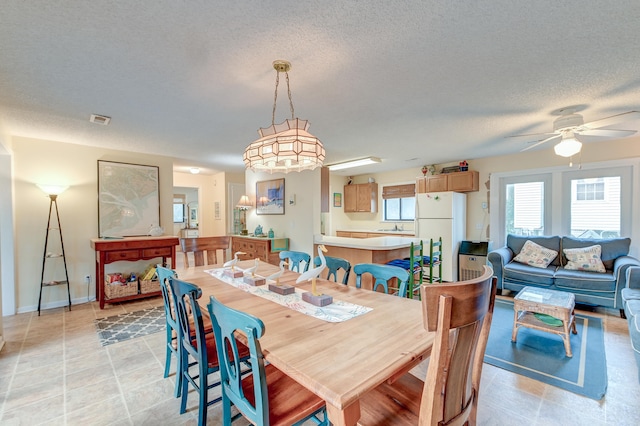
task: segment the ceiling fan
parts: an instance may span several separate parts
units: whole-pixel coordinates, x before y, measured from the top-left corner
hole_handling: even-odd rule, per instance
[[[542,133],[515,135],[510,137],[537,139],[531,142],[536,142],[520,151],[526,151],[547,142],[560,141],[553,149],[558,156],[570,157],[580,152],[582,145],[581,141],[621,138],[635,134],[637,130],[610,128],[626,122],[640,119],[640,111],[630,111],[594,121],[585,123],[582,115],[576,113],[582,108],[575,106],[555,110],[550,114],[559,116],[553,123],[553,133]]]

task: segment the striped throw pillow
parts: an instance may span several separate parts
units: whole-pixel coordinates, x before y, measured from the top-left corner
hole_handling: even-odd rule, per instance
[[[596,272],[604,273],[607,270],[601,260],[601,245],[594,245],[589,247],[569,249],[564,249],[563,251],[568,261],[568,262],[564,269],[571,270],[576,270]]]

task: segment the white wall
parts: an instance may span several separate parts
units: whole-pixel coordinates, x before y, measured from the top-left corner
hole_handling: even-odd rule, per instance
[[[50,199],[34,184],[39,183],[56,183],[70,185],[69,189],[58,197],[58,204],[70,284],[72,303],[84,302],[95,297],[95,255],[90,246],[90,239],[98,237],[97,198],[97,160],[104,160],[158,166],[161,208],[160,225],[169,229],[172,223],[173,166],[172,158],[111,150],[43,140],[14,137],[12,143],[14,166],[13,182],[15,190],[15,272],[16,304],[18,312],[37,310],[42,259]],[[43,293],[43,307],[66,306],[66,286],[46,288]],[[84,281],[85,275],[91,275],[92,281],[88,288]]]
[[[320,234],[320,168],[312,171],[294,172],[286,174],[255,173],[249,170],[245,171],[245,189],[254,207],[247,212],[247,229],[251,235],[258,225],[262,226],[265,233],[272,227],[276,237],[286,237],[290,239],[290,250],[302,251],[312,254],[313,250],[313,240],[314,234]],[[256,182],[275,179],[282,177],[285,179],[285,215],[257,215],[255,207],[256,203]],[[295,205],[289,205],[289,198],[294,193],[296,197]]]

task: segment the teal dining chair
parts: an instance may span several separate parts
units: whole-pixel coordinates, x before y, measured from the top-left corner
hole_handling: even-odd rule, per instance
[[[307,253],[296,251],[281,251],[279,254],[279,258],[288,262],[290,270],[295,271],[301,273],[308,271],[310,264],[311,260],[311,256]],[[300,265],[303,263],[304,261],[304,265]]]
[[[159,281],[163,300],[166,324],[166,347],[165,362],[164,379],[169,376],[171,361],[173,355],[176,359],[176,379],[174,396],[179,398],[181,387],[181,368],[179,345],[179,335],[180,329],[178,323],[175,307],[177,302],[170,287],[169,278],[177,278],[177,274],[173,270],[164,267],[159,264],[156,267],[156,271]]]
[[[204,319],[197,300],[203,295],[201,289],[196,285],[182,281],[176,278],[169,278],[170,286],[177,300],[176,309],[180,331],[180,347],[179,345],[181,364],[181,398],[180,415],[186,412],[189,384],[193,387],[199,396],[198,407],[198,426],[204,426],[207,422],[207,412],[208,406],[221,401],[221,396],[208,401],[209,390],[216,386],[220,385],[220,380],[216,379],[209,381],[209,376],[219,371],[220,367],[216,342],[213,333],[205,333]],[[234,346],[234,358],[242,362],[249,358],[249,349],[238,341]],[[194,363],[187,363],[188,356],[192,359]]]
[[[370,274],[374,281],[372,288],[373,291],[377,291],[378,287],[382,286],[386,294],[390,294],[389,291],[390,290],[389,281],[395,278],[397,281],[398,288],[393,294],[402,297],[406,297],[409,278],[409,273],[407,270],[397,266],[380,264],[362,263],[354,266],[353,271],[356,275],[356,287],[361,289],[361,280],[363,274]]]
[[[259,340],[266,333],[263,321],[247,313],[230,308],[211,296],[208,307],[216,340],[220,342],[217,348],[220,361],[220,374],[222,397],[223,425],[230,425],[233,420],[241,415],[255,425],[300,425],[308,420],[320,425],[329,425],[324,401],[271,364],[266,365]],[[250,353],[251,375],[243,378],[239,361],[240,351],[236,337],[240,332],[246,340]],[[232,418],[231,411],[232,404],[240,413]]]
[[[338,273],[341,268],[344,274],[341,283],[343,284],[347,284],[349,277],[351,269],[350,262],[346,260],[341,258],[325,256],[327,267],[328,272],[326,277],[329,281],[333,275],[333,281],[338,282]],[[321,265],[321,260],[319,256],[314,257],[314,264],[316,267]]]

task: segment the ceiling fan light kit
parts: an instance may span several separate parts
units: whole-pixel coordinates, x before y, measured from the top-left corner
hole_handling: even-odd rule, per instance
[[[288,75],[291,65],[288,61],[278,60],[273,62],[273,66],[276,71],[276,84],[272,114],[272,122],[270,127],[258,129],[260,138],[249,145],[244,151],[243,158],[246,167],[254,171],[259,171],[288,173],[294,171],[312,170],[323,165],[325,157],[325,152],[322,142],[317,138],[308,132],[309,124],[307,120],[303,120],[295,117],[290,88]],[[275,116],[280,73],[285,73],[291,113],[291,119],[286,120],[279,124],[275,124]]]
[[[556,155],[564,157],[570,157],[580,152],[581,151],[582,143],[580,142],[572,135],[564,138],[564,134],[561,142],[554,146],[554,150]]]

